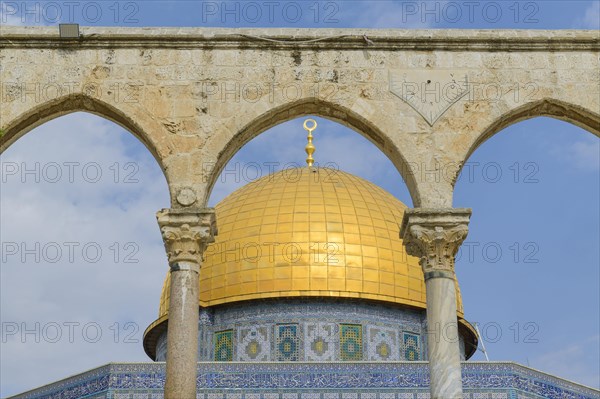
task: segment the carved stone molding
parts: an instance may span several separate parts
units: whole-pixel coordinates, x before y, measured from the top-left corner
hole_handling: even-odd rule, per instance
[[[471,213],[471,209],[459,208],[430,208],[418,208],[406,210],[401,227],[400,234],[408,254],[419,257],[422,268],[426,279],[437,277],[443,277],[454,278],[454,266],[455,256],[460,246],[468,234],[468,225]]]
[[[420,70],[408,69],[406,70],[394,70],[389,72],[390,92],[403,100],[420,115],[424,118],[429,125],[433,126],[442,116],[448,110],[463,97],[469,93],[470,87],[466,70]]]
[[[215,213],[213,208],[206,208],[202,209],[187,209],[183,210],[175,209],[163,209],[157,213],[157,218],[161,231],[170,266],[174,270],[181,270],[186,267],[179,263],[184,262],[200,265],[203,254],[208,244],[214,241],[214,237],[217,233]]]

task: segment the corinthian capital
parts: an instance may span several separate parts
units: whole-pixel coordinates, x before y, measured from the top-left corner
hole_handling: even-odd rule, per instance
[[[471,213],[471,209],[457,208],[439,209],[418,208],[405,211],[400,233],[408,255],[418,256],[426,279],[433,277],[454,277],[454,264],[455,256],[460,246],[468,234],[468,224]]]
[[[200,265],[204,251],[209,243],[214,242],[214,237],[217,233],[215,214],[214,209],[209,208],[203,209],[163,209],[157,213],[157,218],[161,231],[169,262],[172,268],[182,262],[187,262]]]

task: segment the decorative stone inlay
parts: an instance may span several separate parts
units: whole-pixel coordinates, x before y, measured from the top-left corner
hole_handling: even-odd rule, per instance
[[[410,69],[408,70],[400,70],[390,71],[389,75],[390,85],[390,92],[403,100],[425,119],[430,126],[433,126],[436,122],[448,109],[469,92],[469,83],[466,70],[420,70]]]
[[[436,209],[417,208],[405,211],[400,233],[408,254],[419,257],[426,280],[433,277],[447,277],[454,278],[454,266],[455,256],[460,246],[468,234],[468,226],[471,210],[462,208]]]
[[[215,213],[213,209],[206,208],[194,210],[163,209],[157,213],[157,218],[162,234],[169,261],[170,267],[178,267],[179,262],[189,262],[195,264],[200,264],[201,257],[208,244],[214,241],[214,237],[217,233],[216,224]]]
[[[193,205],[196,201],[197,200],[197,196],[194,190],[188,187],[184,187],[178,192],[177,197],[177,202],[181,205],[186,207],[189,206]]]

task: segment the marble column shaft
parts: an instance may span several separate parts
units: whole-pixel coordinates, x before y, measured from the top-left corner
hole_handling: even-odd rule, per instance
[[[400,234],[408,254],[419,257],[426,284],[427,319],[428,325],[428,358],[429,362],[431,399],[462,399],[461,363],[458,330],[454,265],[455,255],[468,233],[468,226],[471,209],[441,209],[415,208],[405,212]]]
[[[167,343],[166,376],[164,399],[195,399],[197,372],[199,296],[199,273],[202,262],[202,255],[208,244],[213,241],[216,230],[214,209],[163,209],[156,214],[165,245],[170,267],[171,279]]]

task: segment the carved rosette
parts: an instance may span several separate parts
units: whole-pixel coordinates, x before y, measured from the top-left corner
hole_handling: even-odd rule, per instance
[[[468,233],[468,225],[471,212],[469,209],[418,209],[406,210],[401,228],[401,236],[408,254],[419,258],[426,279],[434,277],[454,277],[454,268],[455,256]]]
[[[188,210],[164,209],[157,213],[157,217],[171,268],[177,267],[178,264],[185,262],[200,265],[202,261],[203,254],[208,244],[214,241],[214,237],[217,233],[216,226],[215,214],[213,209]]]

